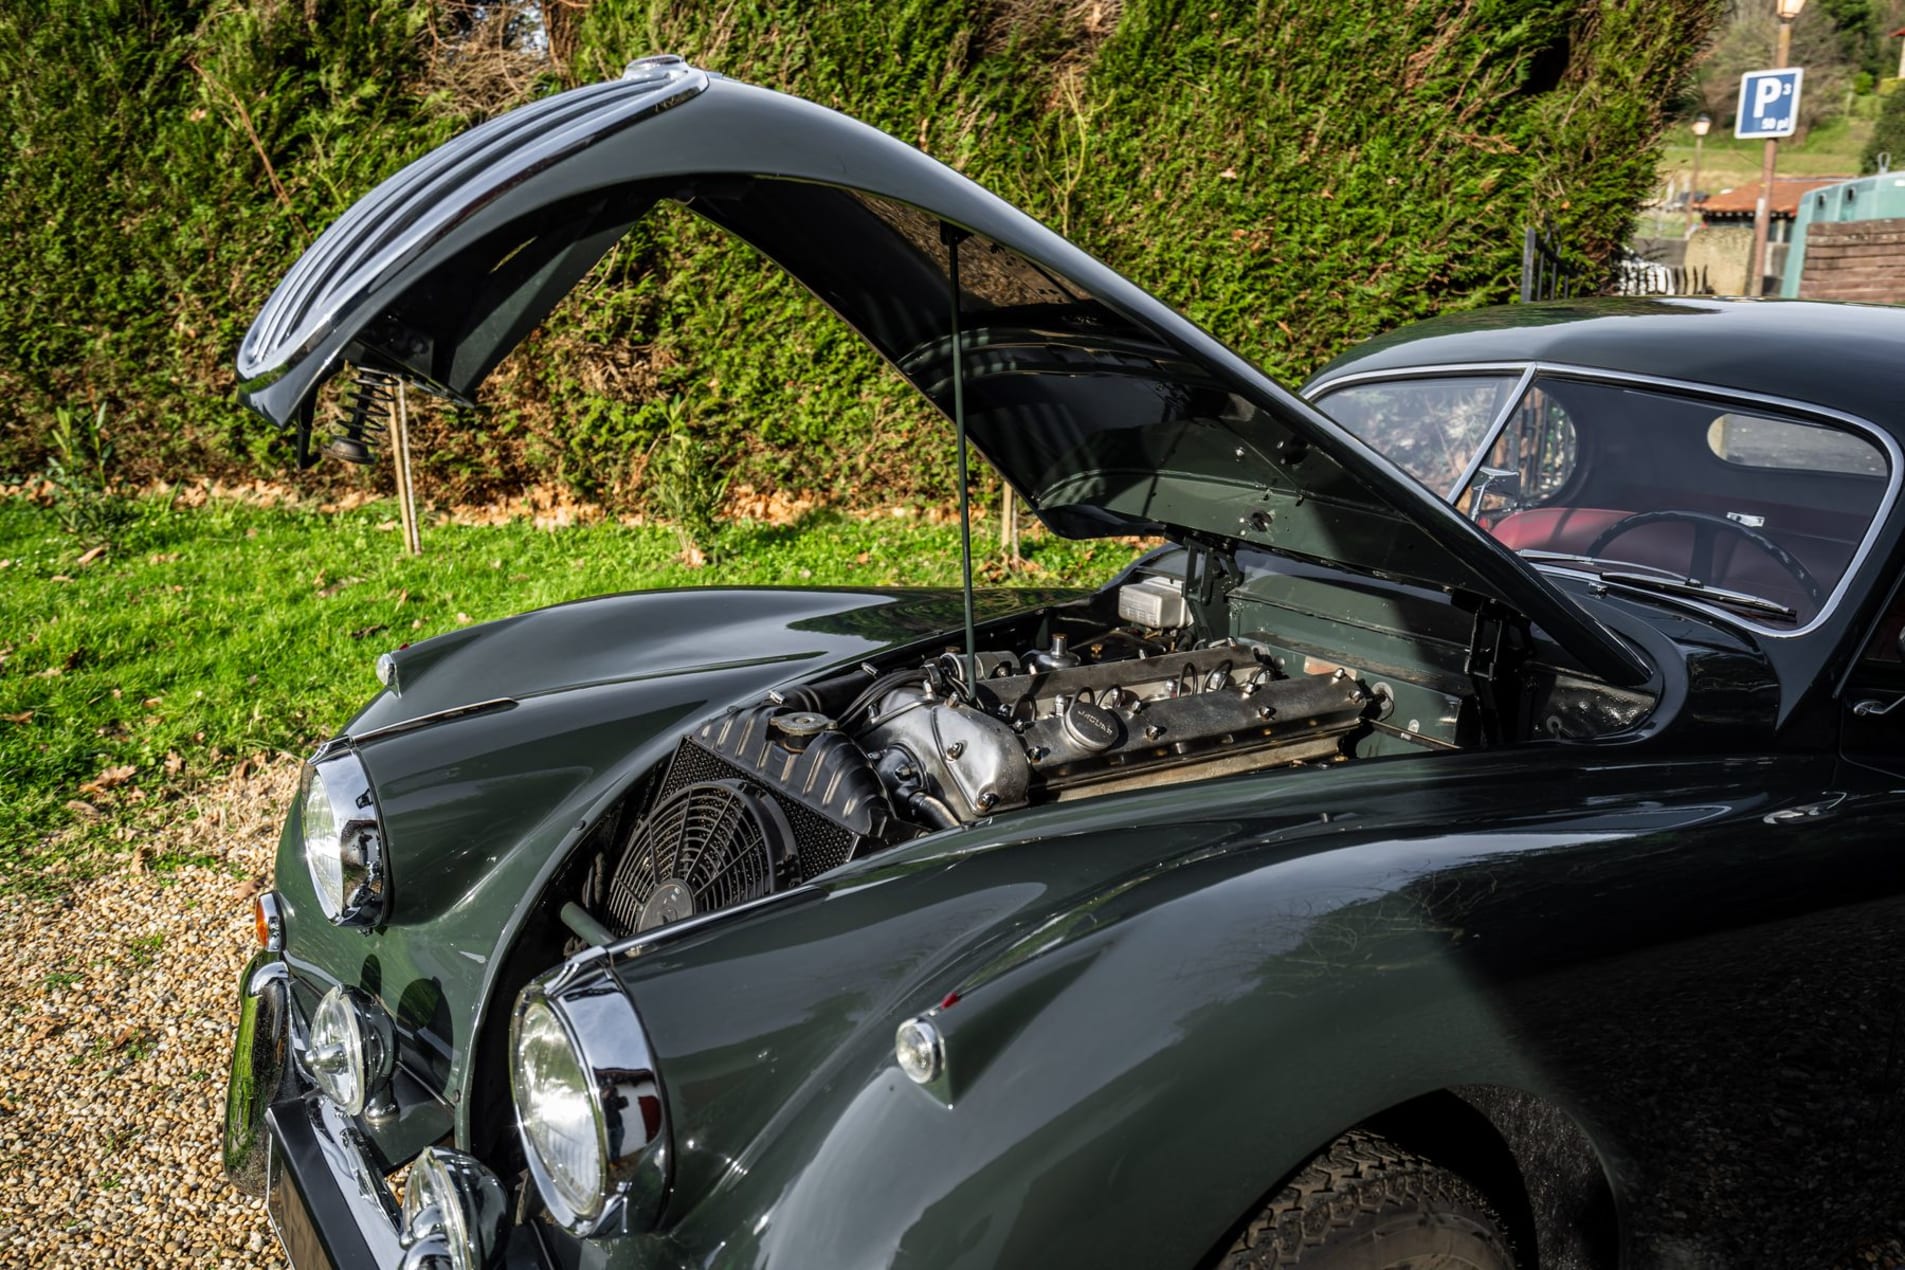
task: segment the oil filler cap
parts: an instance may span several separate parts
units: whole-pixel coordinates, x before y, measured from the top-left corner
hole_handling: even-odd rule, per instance
[[[1092,703],[1075,700],[1065,712],[1062,722],[1065,733],[1075,744],[1092,753],[1102,752],[1117,744],[1122,734],[1122,723],[1112,711]]]
[[[834,720],[820,713],[803,711],[781,714],[772,718],[771,725],[780,735],[781,744],[787,749],[798,753],[804,751],[815,737],[834,728]]]

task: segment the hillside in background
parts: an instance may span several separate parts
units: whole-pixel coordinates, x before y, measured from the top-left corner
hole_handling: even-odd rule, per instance
[[[1663,107],[1680,91],[1722,0],[1344,0],[1340,3],[1118,0],[702,4],[608,0],[518,5],[390,0],[11,0],[0,12],[0,105],[9,142],[0,165],[0,478],[37,472],[51,458],[126,482],[284,473],[286,447],[231,404],[230,356],[251,315],[303,245],[378,179],[494,110],[616,72],[629,57],[657,50],[839,108],[905,139],[1019,203],[1289,381],[1351,342],[1410,319],[1509,298],[1517,279],[1521,226],[1541,220],[1588,263],[1610,258],[1654,182]],[[950,487],[947,434],[853,336],[803,293],[710,227],[676,208],[639,228],[490,382],[480,415],[424,419],[419,483],[436,498],[483,498],[542,481],[615,507],[641,507],[646,456],[669,434],[755,487],[815,490],[846,503]],[[382,484],[387,474],[326,467],[303,481]]]

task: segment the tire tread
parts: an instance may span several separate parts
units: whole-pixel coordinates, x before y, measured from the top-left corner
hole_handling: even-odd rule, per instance
[[[1277,1270],[1304,1265],[1334,1239],[1346,1236],[1357,1226],[1389,1214],[1425,1211],[1468,1213],[1500,1233],[1507,1228],[1484,1194],[1462,1177],[1369,1131],[1354,1130],[1333,1142],[1293,1176],[1247,1225],[1219,1266],[1219,1270]]]

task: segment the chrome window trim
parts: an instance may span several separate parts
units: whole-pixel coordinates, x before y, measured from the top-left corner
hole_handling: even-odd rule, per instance
[[[1765,626],[1742,614],[1689,597],[1673,597],[1675,602],[1773,639],[1800,638],[1820,627],[1832,616],[1869,558],[1880,533],[1894,511],[1905,472],[1905,455],[1895,438],[1866,419],[1829,406],[1746,389],[1561,362],[1536,360],[1521,362],[1487,362],[1428,364],[1348,373],[1321,380],[1305,389],[1303,397],[1314,404],[1326,393],[1363,382],[1522,371],[1515,396],[1478,452],[1483,457],[1495,446],[1501,428],[1536,378],[1542,375],[1667,391],[1712,401],[1762,407],[1789,415],[1848,428],[1872,440],[1888,457],[1887,484],[1866,531],[1837,582],[1816,615],[1803,626],[1788,630]],[[1593,583],[1595,574],[1558,565],[1531,566]]]
[[[1532,365],[1517,363],[1490,364],[1479,363],[1463,367],[1456,366],[1414,369],[1403,373],[1363,372],[1341,376],[1314,385],[1303,394],[1305,400],[1323,410],[1319,398],[1325,394],[1366,382],[1379,382],[1403,379],[1452,378],[1483,375],[1515,379],[1510,395],[1483,434],[1482,441],[1455,484],[1443,498],[1452,506],[1462,491],[1468,488],[1511,414],[1524,396],[1535,372]]]

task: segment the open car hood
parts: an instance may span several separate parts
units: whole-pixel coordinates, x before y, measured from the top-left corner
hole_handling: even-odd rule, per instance
[[[348,364],[398,374],[426,389],[469,404],[491,370],[657,200],[674,199],[753,245],[833,308],[945,414],[952,414],[950,236],[958,240],[965,414],[971,439],[1053,531],[1069,537],[1158,532],[1225,539],[1492,600],[1525,615],[1605,680],[1632,685],[1648,678],[1646,665],[1603,625],[1449,506],[1178,313],[983,188],[889,135],[809,102],[708,74],[668,57],[638,61],[624,80],[567,91],[504,114],[411,163],[353,206],[303,254],[261,310],[238,353],[242,401],[279,425],[298,428],[305,455],[317,388]]]

